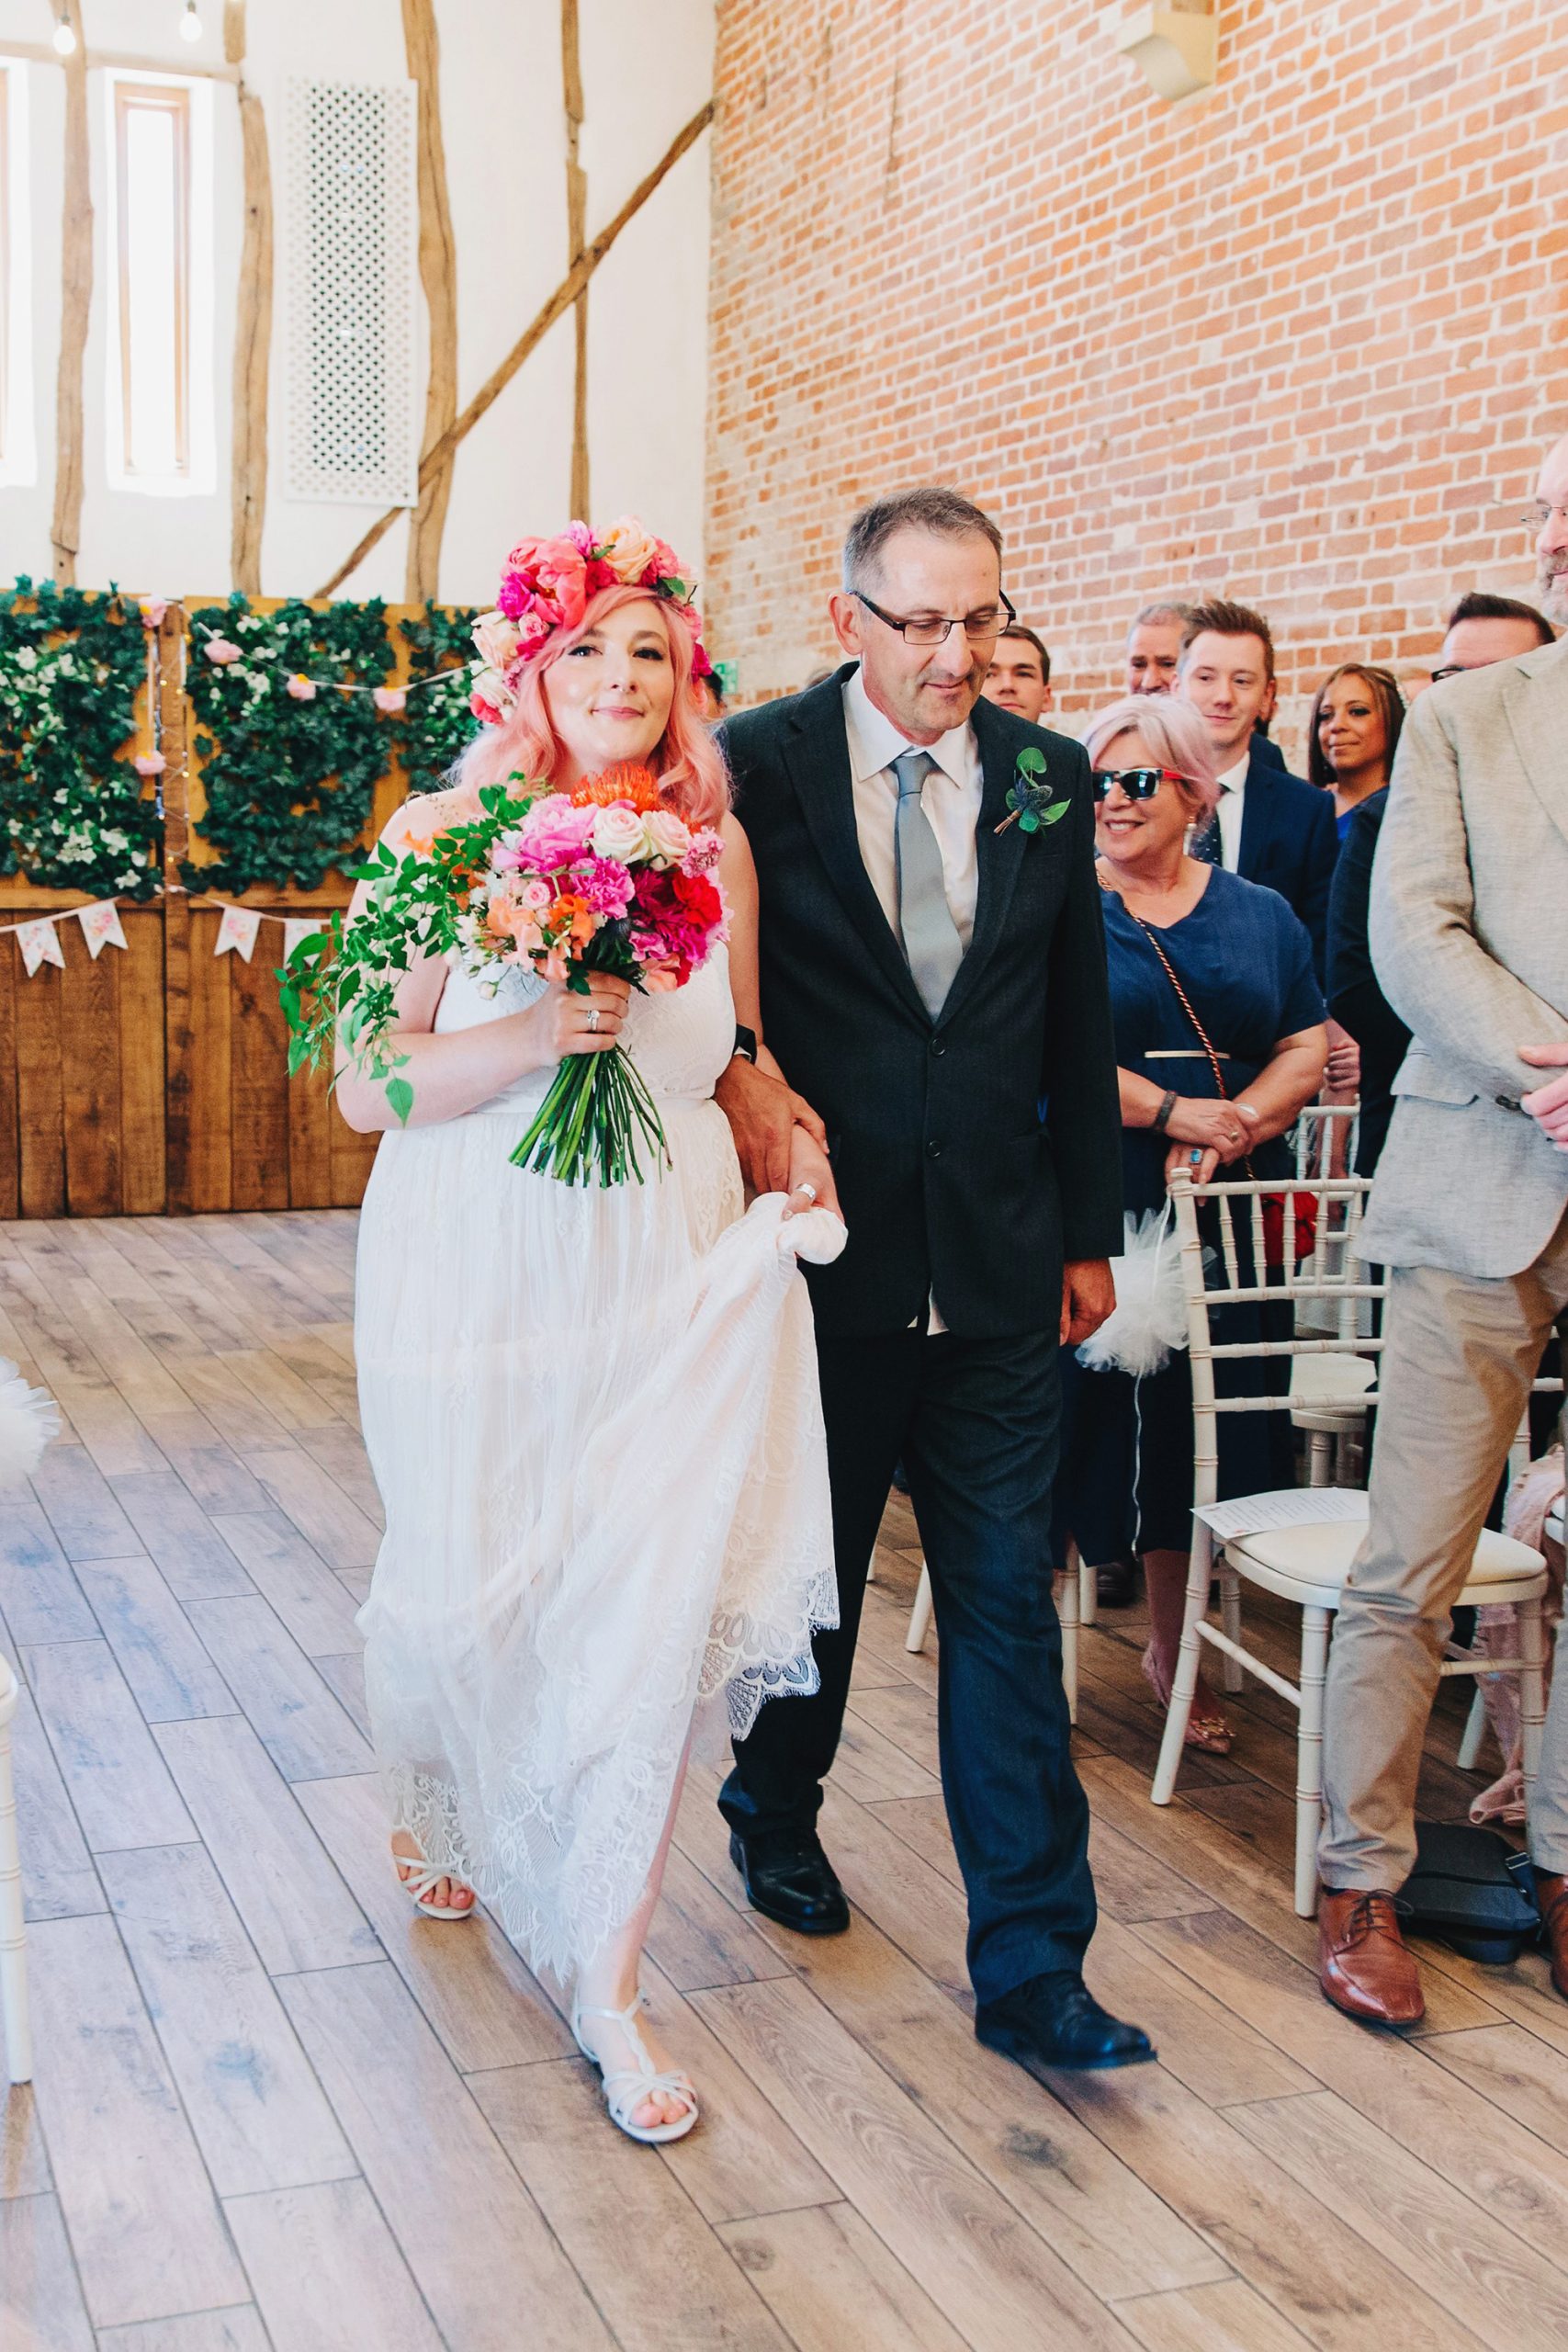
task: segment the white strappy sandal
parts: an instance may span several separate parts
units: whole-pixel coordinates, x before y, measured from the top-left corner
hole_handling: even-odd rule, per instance
[[[468,1919],[477,1908],[477,1894],[467,1906],[438,1905],[427,1899],[435,1886],[445,1880],[451,1881],[456,1874],[451,1871],[430,1866],[422,1856],[400,1855],[393,1849],[390,1858],[398,1879],[422,1917],[451,1921]]]
[[[625,2009],[572,2006],[571,2029],[580,2050],[601,2075],[606,2108],[612,2120],[633,2141],[645,2144],[665,2143],[685,2137],[698,2122],[700,2110],[694,2087],[683,2071],[656,2071],[637,2026],[643,2001],[641,1996]],[[620,2027],[640,2064],[634,2067],[606,2070],[602,2061],[582,2042],[581,2021],[591,2017],[612,2020]],[[671,2122],[645,2128],[630,2120],[639,2105],[656,2096],[675,2096],[686,2103],[686,2111]]]

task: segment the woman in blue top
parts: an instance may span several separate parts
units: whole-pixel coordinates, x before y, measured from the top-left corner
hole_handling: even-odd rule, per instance
[[[1173,698],[1139,696],[1111,705],[1088,729],[1123,1125],[1124,1204],[1131,1216],[1164,1207],[1168,1172],[1180,1164],[1202,1183],[1223,1170],[1289,1177],[1292,1161],[1281,1138],[1322,1085],[1328,1045],[1307,931],[1280,896],[1187,854],[1189,831],[1215,808],[1219,792],[1207,730],[1195,709]],[[1090,1411],[1121,1410],[1135,1430],[1135,1544],[1145,1565],[1152,1633],[1145,1668],[1162,1701],[1168,1695],[1181,1630],[1190,1532],[1194,1455],[1190,1366],[1182,1351],[1160,1372],[1136,1381],[1118,1371],[1089,1375],[1083,1385]],[[1281,1413],[1221,1417],[1221,1495],[1291,1483],[1289,1417]],[[1233,1733],[1201,1679],[1188,1739],[1213,1753],[1227,1753]],[[1274,1318],[1289,1309],[1222,1308],[1214,1328],[1219,1342],[1258,1334],[1258,1315]],[[1266,1363],[1232,1367],[1235,1394],[1259,1385]],[[1222,1094],[1203,1036],[1220,1062]]]

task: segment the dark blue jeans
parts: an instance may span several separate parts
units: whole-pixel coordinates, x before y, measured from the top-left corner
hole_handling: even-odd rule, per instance
[[[1096,1902],[1087,1856],[1089,1809],[1072,1761],[1050,1561],[1051,1502],[1060,1422],[1055,1333],[986,1341],[915,1331],[872,1339],[818,1339],[840,1605],[840,1627],[818,1638],[818,1693],[769,1702],[736,1758],[719,1802],[728,1823],[743,1837],[812,1829],[840,1736],[870,1557],[897,1460],[902,1458],[931,1576],[939,1636],[939,1727],[944,1798],[969,1905],[968,1966],[978,1999],[993,2000],[1040,1973],[1078,1969],[1096,1924]]]

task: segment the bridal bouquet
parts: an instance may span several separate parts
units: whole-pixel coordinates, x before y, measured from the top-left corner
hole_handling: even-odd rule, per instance
[[[405,1124],[414,1099],[393,1039],[396,984],[420,957],[449,955],[492,994],[507,972],[522,969],[586,995],[592,971],[619,977],[645,993],[681,988],[726,934],[726,905],[713,875],[722,846],[718,833],[693,829],[663,803],[652,774],[624,763],[566,791],[513,782],[479,792],[480,816],[466,822],[410,818],[400,853],[384,842],[354,876],[368,885],[364,914],[299,943],[285,969],[282,1001],[290,1027],[289,1070],[331,1060],[341,1043],[361,1070],[384,1084],[393,1114]],[[618,1045],[604,1053],[566,1057],[512,1159],[570,1183],[643,1182],[638,1143],[669,1159],[656,1103],[631,1059]]]

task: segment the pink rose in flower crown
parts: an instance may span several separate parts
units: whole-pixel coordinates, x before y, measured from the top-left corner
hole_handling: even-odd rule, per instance
[[[649,584],[653,579],[679,572],[671,549],[652,535],[636,517],[627,515],[612,525],[602,540],[604,560],[617,581],[626,585]],[[670,557],[667,573],[661,574],[656,568],[661,554]]]
[[[573,630],[581,625],[587,605],[586,560],[581,550],[570,537],[563,535],[546,543],[540,550],[536,566],[535,611],[542,611],[552,623]]]
[[[529,866],[549,873],[568,865],[586,852],[601,811],[592,805],[578,806],[562,794],[550,794],[534,802],[518,830],[516,845]]]
[[[472,642],[488,668],[502,677],[518,654],[522,635],[515,620],[498,610],[479,616],[472,625]]]
[[[532,592],[524,575],[510,570],[503,577],[497,596],[498,612],[510,621],[518,621],[532,605]]]

